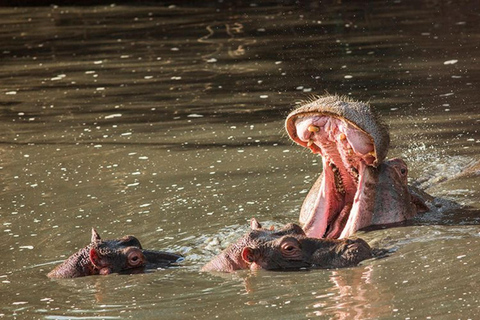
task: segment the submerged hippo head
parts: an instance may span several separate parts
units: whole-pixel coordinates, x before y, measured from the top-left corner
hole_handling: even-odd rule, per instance
[[[147,267],[165,267],[175,262],[179,262],[184,259],[179,255],[160,251],[144,250],[136,237],[132,236],[125,236],[119,239],[109,240],[102,240],[100,236],[95,229],[92,229],[91,243],[66,259],[63,263],[54,268],[47,276],[51,278],[71,278],[92,275],[102,275]]]
[[[244,248],[242,252],[242,258],[250,264],[250,269],[283,270],[291,270],[321,268],[339,268],[355,266],[360,262],[364,260],[372,257],[372,251],[369,245],[363,239],[344,239],[340,240],[332,239],[323,239],[309,238],[303,235],[292,235],[281,237],[277,239],[259,243],[253,246]]]
[[[202,268],[203,271],[211,271],[230,272],[242,269],[291,270],[318,268],[336,268],[353,266],[372,256],[371,250],[367,243],[360,239],[353,240],[317,239],[307,237],[300,226],[293,224],[288,224],[278,231],[263,229],[254,217],[251,221],[252,230],[223,251]]]
[[[417,213],[417,207],[426,208],[419,199],[412,199],[407,186],[407,166],[400,158],[384,161],[387,154],[390,139],[385,125],[383,125],[368,104],[346,99],[336,96],[325,96],[304,105],[290,113],[286,120],[286,130],[292,140],[322,157],[323,171],[308,194],[301,209],[300,220],[307,235],[316,238],[346,238],[356,231],[369,225],[399,222],[410,218]]]
[[[229,246],[202,268],[202,271],[210,271],[231,272],[237,270],[246,269],[250,269],[250,263],[242,257],[243,251],[246,247],[251,246],[278,238],[285,235],[305,235],[301,227],[295,224],[288,224],[281,229],[276,231],[272,229],[264,229],[258,221],[254,218],[252,218],[250,224],[251,230],[238,240]]]

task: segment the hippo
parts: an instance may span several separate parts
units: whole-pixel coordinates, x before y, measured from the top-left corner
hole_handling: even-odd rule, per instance
[[[92,228],[91,243],[69,257],[61,264],[48,273],[48,278],[73,278],[94,275],[104,275],[126,271],[141,271],[145,268],[166,267],[174,263],[183,261],[183,257],[177,254],[159,251],[147,250],[143,249],[139,240],[135,237],[130,235],[114,240],[102,240],[100,236],[96,230]]]
[[[429,211],[429,207],[424,199],[407,184],[408,169],[406,163],[400,158],[386,160],[390,139],[387,129],[369,104],[338,96],[329,95],[315,98],[291,112],[286,118],[285,127],[290,138],[296,143],[308,149],[322,157],[323,171],[310,190],[301,207],[299,221],[308,237],[341,239],[349,237],[358,230],[369,226],[396,223],[411,219],[419,213]]]
[[[276,231],[262,228],[261,224],[253,217],[250,224],[251,230],[237,241],[228,247],[203,267],[201,271],[232,272],[236,270],[246,269],[255,270],[260,269],[286,271],[316,269],[351,267],[356,265],[360,262],[373,256],[372,249],[363,239],[319,239],[307,237],[305,233],[299,225],[291,223]]]

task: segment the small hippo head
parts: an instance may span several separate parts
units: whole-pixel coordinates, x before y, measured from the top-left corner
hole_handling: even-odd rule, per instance
[[[203,271],[211,271],[230,272],[241,269],[292,270],[316,268],[336,268],[354,266],[361,261],[371,257],[371,249],[366,242],[360,239],[341,239],[343,240],[309,238],[299,225],[291,223],[276,231],[272,229],[263,228],[254,217],[250,223],[251,228],[249,232],[225,249],[202,268]]]
[[[242,259],[248,264],[250,269],[283,270],[295,270],[317,268],[337,268],[355,266],[361,261],[372,257],[372,251],[368,244],[362,239],[341,239],[343,240],[309,238],[304,235],[285,235],[279,238],[263,242],[257,242],[255,246],[249,246],[242,249]]]
[[[162,268],[174,263],[183,261],[183,256],[176,254],[167,252],[152,250],[144,250],[141,245],[139,240],[133,236],[125,236],[119,239],[107,240],[103,240],[95,229],[92,228],[91,243],[72,255],[51,271],[47,276],[51,278],[72,278],[93,275],[103,275],[125,271],[132,272],[143,272],[144,268]]]
[[[276,270],[299,269],[310,267],[311,265],[304,257],[301,244],[299,240],[302,236],[286,235],[279,238],[257,244],[259,245],[246,247],[242,251],[242,259],[248,264],[251,270],[259,269]]]
[[[119,272],[130,269],[142,267],[146,265],[147,260],[144,254],[143,254],[141,245],[138,239],[133,236],[126,236],[119,239],[102,241],[95,229],[92,229],[92,241],[88,256],[91,264],[98,270],[98,274],[102,275]]]

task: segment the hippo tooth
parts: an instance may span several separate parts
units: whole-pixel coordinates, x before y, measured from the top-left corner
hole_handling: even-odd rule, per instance
[[[308,129],[309,132],[317,132],[321,129],[317,126],[313,125],[309,125],[307,129]]]
[[[312,146],[314,144],[314,140],[310,139],[307,144],[308,147]]]
[[[343,141],[346,139],[346,135],[343,133],[342,132],[339,136],[340,140]]]
[[[351,167],[351,172],[354,178],[356,183],[358,183],[359,174],[358,170],[354,167]]]

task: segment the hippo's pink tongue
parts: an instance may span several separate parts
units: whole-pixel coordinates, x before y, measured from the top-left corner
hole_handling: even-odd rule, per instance
[[[299,144],[322,156],[323,172],[309,193],[303,205],[300,220],[306,233],[309,237],[346,238],[362,227],[370,225],[375,201],[375,192],[374,187],[376,175],[370,168],[378,162],[373,138],[366,132],[348,120],[333,114],[309,112],[304,114],[297,114],[287,120],[287,130],[291,138]]]

